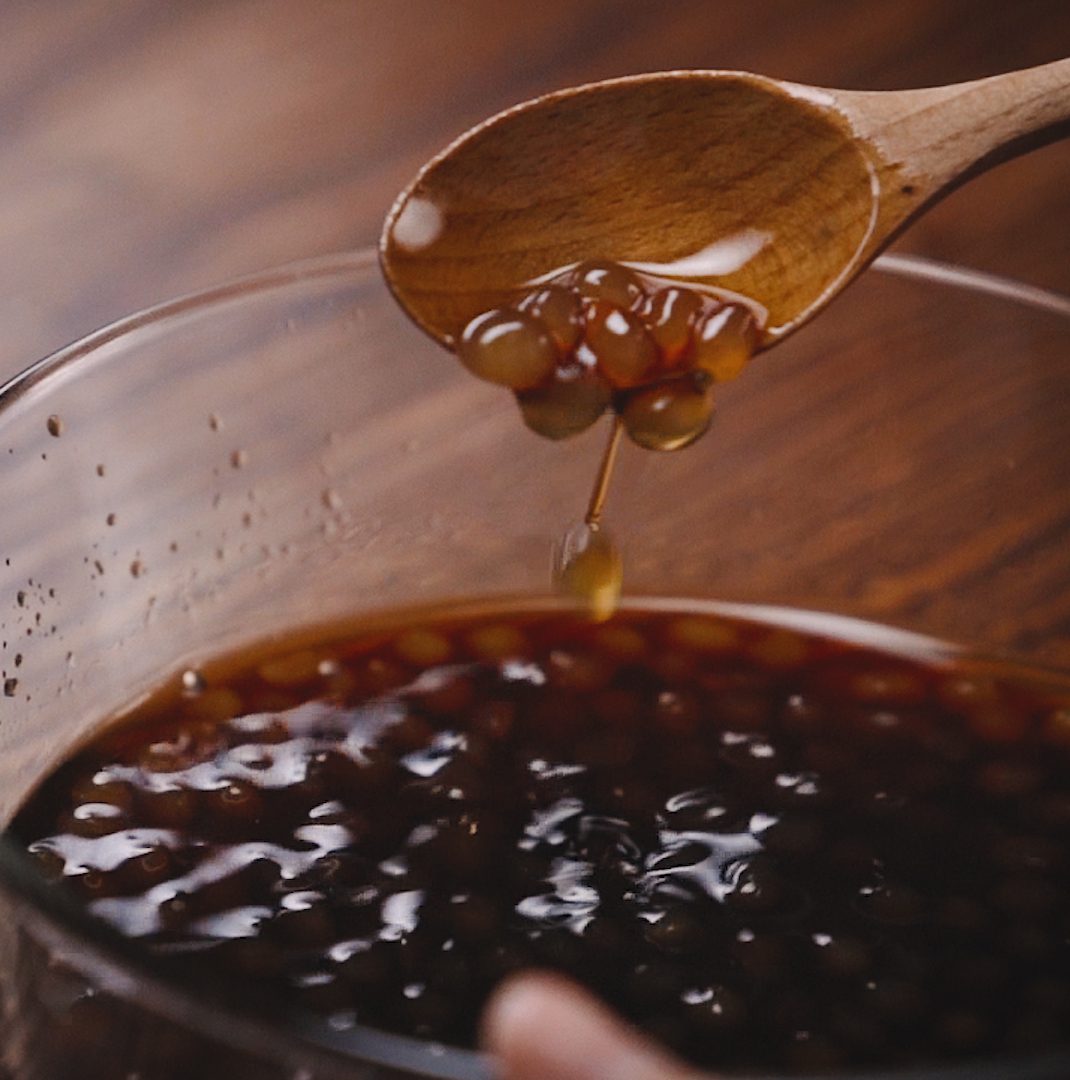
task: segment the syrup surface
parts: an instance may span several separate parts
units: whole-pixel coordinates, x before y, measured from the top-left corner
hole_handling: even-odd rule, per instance
[[[347,637],[246,655],[169,688],[75,753],[33,796],[12,827],[48,878],[162,962],[226,973],[278,1006],[337,1031],[363,1024],[454,1044],[472,1045],[481,1008],[499,979],[524,966],[555,968],[586,984],[632,1021],[694,1062],[716,1070],[810,1071],[995,1057],[1067,1045],[1070,1034],[1070,687],[939,653],[897,656],[891,631],[888,648],[676,606],[624,610],[600,624],[546,606],[438,616],[413,612]]]

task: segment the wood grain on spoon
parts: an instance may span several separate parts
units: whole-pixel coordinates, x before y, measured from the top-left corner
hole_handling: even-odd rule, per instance
[[[617,79],[554,93],[505,111],[466,133],[421,171],[388,215],[380,246],[385,276],[400,302],[426,331],[449,345],[473,316],[511,299],[525,283],[589,257],[630,263],[649,273],[743,294],[766,308],[764,348],[810,319],[878,253],[913,216],[957,183],[993,163],[1065,134],[1070,121],[1070,59],[951,87],[889,92],[825,90],[734,72],[668,72]]]

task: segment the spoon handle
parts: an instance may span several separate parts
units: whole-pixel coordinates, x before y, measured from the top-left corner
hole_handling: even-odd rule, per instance
[[[1031,68],[950,86],[893,92],[833,91],[835,101],[857,132],[872,141],[885,159],[885,165],[896,169],[914,202],[924,202],[952,183],[963,180],[997,163],[1070,133],[1070,58]]]

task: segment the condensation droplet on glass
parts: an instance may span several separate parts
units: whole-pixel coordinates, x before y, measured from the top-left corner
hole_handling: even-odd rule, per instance
[[[117,519],[117,515],[114,513],[109,513],[106,517],[106,524],[109,526],[115,526]]]
[[[248,457],[247,452],[242,449],[236,449],[231,453],[230,460],[231,467],[235,469],[241,469],[247,463]]]
[[[47,418],[46,426],[49,434],[54,437],[58,438],[62,435],[64,428],[63,422],[60,416],[53,414]]]
[[[206,682],[202,674],[194,669],[187,669],[182,674],[181,679],[183,692],[190,694],[198,694],[203,693],[206,688]]]
[[[334,511],[341,509],[342,505],[342,501],[339,495],[332,489],[328,488],[323,491],[321,497],[324,506],[328,509]]]
[[[217,414],[211,413],[208,418],[208,424],[210,429],[214,432],[220,431],[222,427],[222,422]]]
[[[17,691],[18,685],[18,679],[11,677],[4,679],[3,687],[4,695],[8,697],[13,697]]]
[[[145,571],[145,567],[143,563],[140,559],[134,559],[130,565],[130,574],[135,578],[140,577]]]
[[[106,470],[104,463],[99,463],[96,467],[96,476],[103,478],[105,475]]]

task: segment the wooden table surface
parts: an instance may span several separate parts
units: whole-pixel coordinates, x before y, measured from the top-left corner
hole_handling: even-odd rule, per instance
[[[705,0],[539,0],[2,0],[0,15],[0,376],[6,376],[51,350],[137,307],[275,263],[372,242],[394,195],[424,159],[468,126],[506,105],[553,88],[625,73],[677,67],[739,68],[816,84],[862,88],[898,88],[967,79],[1070,55],[1070,4],[1065,0],[872,0]],[[899,246],[1070,292],[1070,142],[1003,166],[950,197],[910,231]]]

